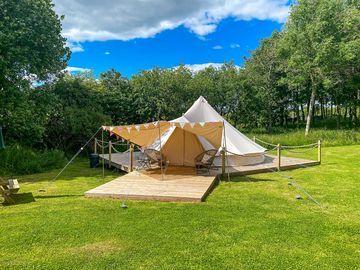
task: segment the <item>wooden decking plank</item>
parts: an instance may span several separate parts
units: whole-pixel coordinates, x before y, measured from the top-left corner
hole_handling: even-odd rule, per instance
[[[144,171],[134,171],[86,192],[85,197],[108,198],[114,198],[134,200],[180,201],[189,202],[199,202],[204,200],[217,182],[216,178],[221,172],[220,168],[211,171],[210,175],[197,175],[194,169],[190,167],[170,166],[167,170],[163,180],[159,169]],[[227,171],[231,176],[240,175],[246,175],[269,172],[278,170],[276,165],[277,159],[273,156],[266,156],[265,162],[259,164],[235,167],[226,167]],[[282,157],[281,164],[281,170],[286,170],[311,166],[318,165],[320,162],[294,158]],[[129,153],[114,153],[112,156],[111,165],[125,171],[129,170]],[[109,156],[105,154],[99,156],[107,163],[109,163]],[[134,165],[138,166],[137,158],[140,154],[135,152]]]

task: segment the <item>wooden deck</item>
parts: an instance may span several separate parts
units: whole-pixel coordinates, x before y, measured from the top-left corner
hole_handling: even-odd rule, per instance
[[[109,162],[109,154],[103,154],[105,155],[100,154],[100,159],[104,159],[105,163],[107,164],[111,163],[111,166],[119,169],[126,172],[129,172],[130,156],[129,152],[126,152],[122,153],[115,153],[111,154],[111,162]],[[138,160],[142,153],[137,151],[133,152],[134,162],[134,166],[135,168],[139,166]]]
[[[231,167],[226,167],[226,172],[233,176],[242,175],[249,175],[253,174],[271,172],[277,169],[277,156],[266,155],[264,162],[252,165],[241,166]],[[319,162],[317,161],[295,158],[281,156],[281,170],[287,170],[312,166],[319,165]],[[111,155],[111,166],[117,168],[126,172],[129,172],[129,164],[130,162],[129,153],[117,153]],[[134,152],[134,170],[139,167],[139,163],[137,161],[141,154],[140,152]],[[214,167],[210,174],[215,176],[221,173],[221,167]],[[109,164],[109,154],[104,154],[99,157],[104,160],[106,164]]]
[[[216,181],[216,177],[212,175],[196,175],[193,167],[169,167],[167,170],[165,175],[162,175],[159,169],[137,172],[139,171],[134,171],[119,177],[114,180],[86,192],[85,193],[85,197],[117,198],[127,200],[145,200],[168,201],[200,202],[204,200]]]
[[[264,162],[258,164],[243,166],[231,167],[227,167],[226,170],[231,176],[248,175],[272,172],[277,171],[277,156],[266,155]],[[281,157],[281,171],[289,170],[293,169],[310,167],[311,166],[319,165],[320,163],[317,161],[303,159],[286,157]]]
[[[193,167],[170,166],[163,176],[159,169],[147,170],[140,170],[137,160],[140,154],[139,152],[134,152],[134,171],[127,174],[86,192],[84,197],[111,198],[117,198],[127,200],[147,200],[168,201],[203,202],[216,182],[217,177],[221,172],[221,167],[215,167],[209,175],[197,175]],[[253,165],[233,167],[227,167],[226,171],[230,176],[255,174],[276,171],[277,169],[277,157],[268,155],[262,163]],[[286,170],[307,167],[317,165],[320,162],[295,158],[281,157],[281,170]],[[127,172],[129,171],[129,153],[118,153],[112,154],[111,161],[112,166]],[[99,156],[107,163],[109,163],[109,156],[107,154]]]

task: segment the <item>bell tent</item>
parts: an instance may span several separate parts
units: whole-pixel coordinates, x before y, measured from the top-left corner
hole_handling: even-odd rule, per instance
[[[248,165],[263,162],[266,149],[256,143],[243,134],[223,118],[207,101],[204,97],[200,96],[186,112],[184,115],[171,121],[176,123],[191,122],[223,122],[224,126],[221,145],[227,150],[227,166]],[[216,147],[203,138],[199,137],[199,138],[203,145],[204,149],[216,148]],[[220,160],[218,157],[215,161],[216,165],[220,165]]]
[[[105,127],[103,128],[120,137],[144,148],[149,148],[161,151],[168,161],[170,165],[193,166],[195,157],[204,151],[211,149],[226,149],[226,166],[232,166],[245,165],[263,162],[265,149],[248,138],[239,131],[218,114],[208,103],[202,95],[190,108],[184,115],[169,122],[163,121],[127,126],[121,126]],[[222,161],[219,154],[213,163],[220,166]]]

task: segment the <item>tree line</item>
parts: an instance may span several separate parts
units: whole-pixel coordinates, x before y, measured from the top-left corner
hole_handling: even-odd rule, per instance
[[[351,127],[359,127],[360,83],[360,3],[354,0],[299,0],[293,5],[288,19],[280,32],[276,31],[268,38],[262,40],[259,47],[251,53],[251,57],[244,59],[243,67],[239,68],[229,61],[220,68],[209,67],[198,72],[193,72],[184,66],[171,69],[156,68],[142,71],[128,79],[113,69],[103,73],[95,79],[90,72],[73,76],[64,74],[63,70],[71,54],[61,36],[61,17],[55,14],[50,1],[32,1],[6,1],[0,4],[0,34],[6,38],[0,38],[0,124],[4,129],[7,140],[41,148],[74,149],[102,124],[131,124],[163,119],[173,119],[184,113],[199,96],[203,95],[215,109],[238,128],[265,128],[270,134],[276,126],[292,126],[305,127],[305,134],[309,133],[312,122],[322,119],[336,118],[338,128],[344,120]],[[32,86],[29,77],[34,76],[43,83],[39,86]],[[44,12],[26,14],[26,8],[38,8]],[[43,27],[34,27],[34,21],[42,23]]]

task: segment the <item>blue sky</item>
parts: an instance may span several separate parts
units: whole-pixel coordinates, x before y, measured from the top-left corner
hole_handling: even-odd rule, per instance
[[[205,39],[201,39],[181,26],[173,30],[167,30],[158,34],[154,38],[138,39],[127,41],[100,41],[86,42],[82,43],[83,52],[77,52],[73,53],[68,66],[72,66],[92,69],[96,75],[111,68],[115,68],[127,77],[144,69],[150,69],[154,67],[159,67],[166,68],[184,64],[222,63],[225,61],[233,61],[238,65],[242,65],[244,56],[249,56],[249,51],[254,49],[258,46],[261,39],[270,36],[275,29],[280,30],[282,24],[267,20],[236,21],[233,19],[228,19],[221,22],[218,27],[217,31],[209,35]]]
[[[142,70],[155,67],[170,68],[183,64],[188,65],[192,68],[206,66],[210,63],[220,64],[226,61],[232,61],[237,65],[242,65],[244,56],[250,56],[249,52],[257,47],[261,39],[270,36],[275,29],[280,30],[287,17],[289,8],[288,0],[185,0],[181,1],[163,0],[119,0],[54,0],[56,11],[60,14],[66,14],[63,23],[63,34],[68,40],[68,44],[73,52],[69,65],[69,70],[78,70],[91,69],[97,77],[101,72],[114,68],[121,72],[124,76],[130,77]]]

